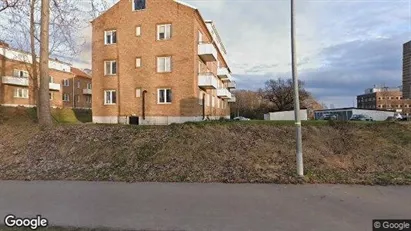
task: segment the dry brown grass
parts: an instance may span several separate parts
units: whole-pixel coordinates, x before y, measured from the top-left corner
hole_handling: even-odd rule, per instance
[[[294,127],[263,123],[259,124],[235,122],[231,123],[188,124],[152,127],[138,127],[115,125],[56,125],[51,131],[43,131],[30,121],[16,123],[10,120],[0,125],[0,130],[8,132],[0,137],[0,179],[35,180],[71,180],[126,181],[130,182],[145,181],[176,182],[218,182],[241,183],[249,182],[270,183],[303,183],[394,184],[411,184],[411,125],[396,123],[339,123],[321,126],[303,126],[304,159],[306,176],[303,180],[295,176]]]

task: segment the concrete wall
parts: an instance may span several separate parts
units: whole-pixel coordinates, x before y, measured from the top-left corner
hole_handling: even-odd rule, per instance
[[[294,111],[281,111],[279,112],[271,112],[264,115],[264,120],[295,120],[295,118]],[[300,110],[300,116],[301,120],[308,120],[308,114],[306,109],[302,109],[304,110]]]

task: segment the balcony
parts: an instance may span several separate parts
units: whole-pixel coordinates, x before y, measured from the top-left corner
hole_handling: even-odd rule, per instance
[[[236,102],[236,98],[237,97],[233,96],[229,99],[228,98],[228,103],[235,103]]]
[[[217,89],[218,83],[216,78],[213,73],[209,72],[207,73],[200,73],[198,77],[198,86],[203,89]]]
[[[20,77],[7,76],[3,76],[2,79],[2,83],[5,84],[9,85],[24,86],[29,86],[29,80],[28,78]]]
[[[231,75],[228,69],[229,68],[222,67],[224,68],[218,68],[217,73],[217,75],[221,80],[226,81],[231,81]]]
[[[83,89],[83,94],[86,95],[91,95],[92,93],[92,89]]]
[[[236,87],[236,82],[228,82],[227,84],[227,88],[231,89],[235,89]]]
[[[213,44],[209,43],[203,43],[198,45],[198,54],[201,59],[205,62],[210,62],[217,61],[217,51]]]
[[[231,92],[229,91],[225,88],[220,88],[222,89],[217,89],[217,97],[223,98],[226,99],[230,99],[232,96]]]
[[[60,84],[54,83],[49,83],[49,90],[54,91],[60,91]]]

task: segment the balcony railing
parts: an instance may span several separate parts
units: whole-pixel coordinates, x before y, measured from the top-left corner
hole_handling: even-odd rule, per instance
[[[60,91],[60,84],[54,83],[49,83],[49,90],[54,91]]]
[[[203,61],[206,62],[210,62],[217,61],[217,51],[213,44],[209,43],[200,43],[198,46],[198,54]]]
[[[235,103],[236,102],[236,98],[237,97],[233,96],[229,99],[228,98],[228,103]]]
[[[227,88],[231,89],[235,89],[236,87],[236,82],[228,82],[227,84]]]
[[[228,99],[232,97],[232,95],[230,91],[229,91],[225,88],[220,88],[222,89],[217,89],[217,97]]]
[[[223,68],[218,68],[217,71],[217,75],[221,80],[226,81],[231,81],[232,78],[230,73],[228,69],[229,68],[221,67]]]
[[[28,78],[20,77],[7,76],[3,76],[2,79],[2,83],[5,84],[11,85],[24,86],[29,86],[29,80]]]
[[[216,78],[213,73],[209,72],[205,73],[200,73],[198,77],[198,86],[203,89],[217,89],[218,83],[217,79]]]
[[[92,89],[83,89],[83,94],[86,95],[91,95],[92,93]]]

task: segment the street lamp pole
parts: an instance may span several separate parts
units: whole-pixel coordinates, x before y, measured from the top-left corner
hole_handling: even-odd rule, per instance
[[[294,0],[291,0],[291,42],[292,70],[292,74],[294,89],[294,112],[295,116],[296,136],[296,152],[297,174],[300,176],[304,176],[303,167],[302,139],[302,132],[300,114],[299,90],[299,85],[297,73],[297,61],[296,57],[295,34],[295,19],[294,17],[295,13],[295,9]]]

